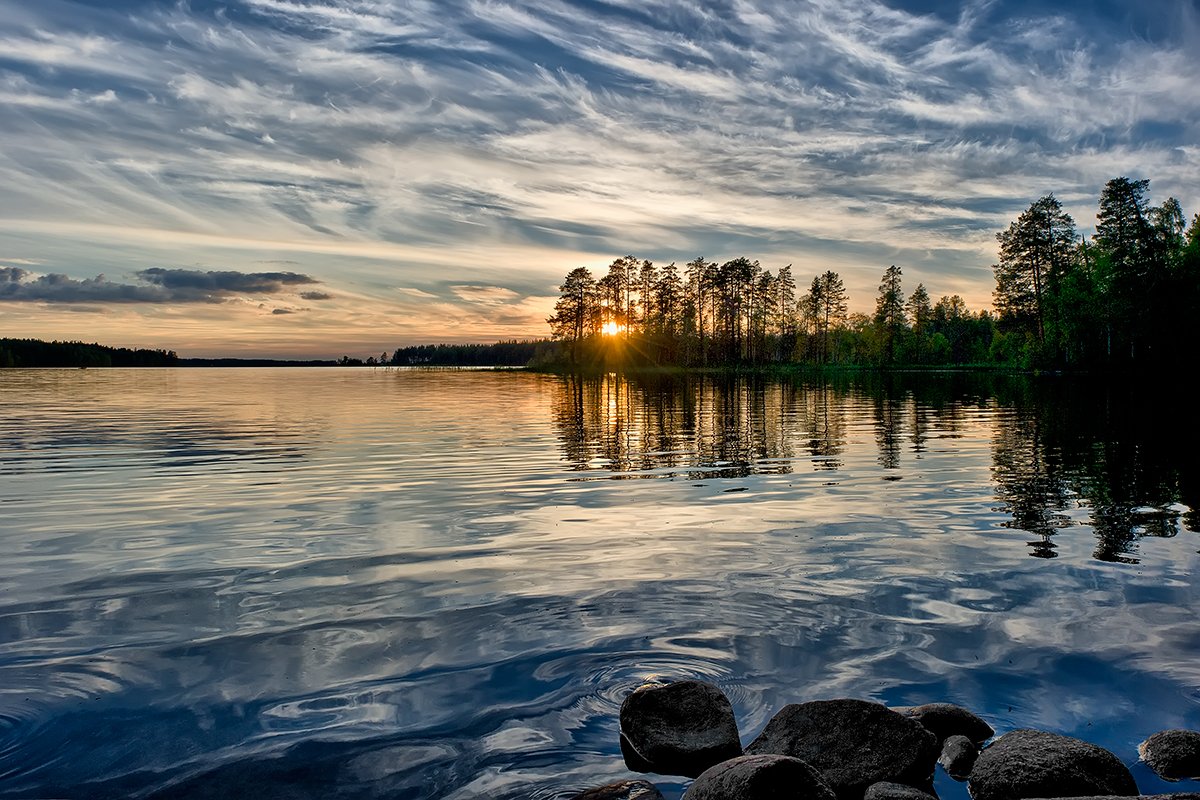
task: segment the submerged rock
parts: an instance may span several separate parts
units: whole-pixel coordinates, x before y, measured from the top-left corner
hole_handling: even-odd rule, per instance
[[[964,781],[969,777],[979,752],[977,747],[968,737],[961,735],[954,735],[944,740],[938,761],[952,778],[959,781]]]
[[[836,796],[817,770],[799,759],[778,755],[767,754],[742,756],[728,760],[709,768],[701,774],[683,795],[683,800],[836,800]]]
[[[774,716],[763,731],[746,749],[746,754],[778,754],[800,758],[815,767],[841,800],[859,800],[869,785],[882,781],[921,786],[928,785],[939,751],[937,738],[914,719],[894,712],[880,704],[854,699],[841,699],[788,705]]]
[[[1101,796],[1138,795],[1138,788],[1130,772],[1119,758],[1103,748],[1081,740],[1042,731],[1020,729],[1005,734],[981,752],[971,772],[968,787],[974,800],[1023,800],[1027,798],[1043,798],[1094,795]]]
[[[703,681],[685,680],[665,685],[649,685],[637,688],[625,698],[620,711],[620,744],[628,768],[634,771],[695,777],[715,764],[742,755],[742,750],[732,705],[719,688]]]
[[[662,793],[652,784],[643,780],[624,781],[590,789],[573,796],[570,800],[663,800]]]
[[[919,722],[941,740],[957,735],[961,735],[976,743],[981,743],[991,738],[995,731],[982,719],[970,711],[960,706],[949,703],[931,703],[905,709],[906,714]]]
[[[1138,747],[1139,757],[1164,780],[1175,781],[1184,778],[1193,778],[1200,777],[1200,732],[1181,729],[1174,729],[1154,734]]]
[[[864,796],[864,800],[938,800],[936,795],[907,785],[890,782],[876,782],[868,787]]]

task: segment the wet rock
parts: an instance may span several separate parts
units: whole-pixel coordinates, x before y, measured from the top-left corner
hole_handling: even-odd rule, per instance
[[[663,800],[663,796],[653,784],[643,780],[625,781],[590,789],[573,796],[570,800]]]
[[[976,743],[981,743],[991,738],[995,732],[984,720],[963,707],[948,703],[932,703],[904,709],[904,713],[918,721],[942,741],[952,736],[961,735]]]
[[[938,761],[952,778],[959,781],[964,781],[969,777],[979,752],[977,746],[968,737],[961,735],[954,735],[944,740]]]
[[[713,766],[701,774],[683,795],[683,800],[812,800],[836,800],[836,796],[817,770],[799,759],[779,755],[763,754],[737,757]]]
[[[1180,729],[1174,729],[1154,734],[1138,747],[1139,757],[1164,780],[1175,781],[1184,778],[1193,778],[1200,777],[1200,732]]]
[[[728,698],[715,686],[698,680],[685,680],[665,685],[648,685],[636,689],[625,698],[620,711],[620,744],[628,768],[634,771],[695,777],[711,766],[742,754],[734,713]]]
[[[876,782],[868,787],[865,793],[864,800],[937,800],[936,795],[921,790],[907,785],[890,782]]]
[[[939,751],[937,738],[914,719],[891,711],[881,704],[852,699],[841,699],[787,705],[770,720],[764,730],[746,749],[747,754],[779,754],[800,758],[815,767],[841,800],[858,800],[872,783],[883,781],[919,786],[928,784]]]
[[[1013,800],[1044,797],[1138,795],[1138,788],[1131,774],[1119,758],[1101,747],[1081,740],[1042,731],[1021,729],[1006,733],[981,752],[971,773],[968,788],[974,800]]]

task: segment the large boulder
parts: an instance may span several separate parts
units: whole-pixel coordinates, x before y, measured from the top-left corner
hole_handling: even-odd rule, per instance
[[[586,790],[574,796],[569,800],[663,800],[662,793],[652,784],[643,780],[624,781]]]
[[[1052,733],[1027,729],[1020,729],[1005,734],[981,752],[971,772],[968,788],[974,800],[1014,800],[1091,795],[1106,796],[1120,795],[1133,796],[1140,793],[1131,773],[1119,758],[1103,748],[1081,740]]]
[[[864,800],[938,800],[936,795],[907,785],[889,782],[877,782],[868,787],[864,795]]]
[[[977,747],[968,737],[961,735],[954,735],[944,740],[938,761],[952,778],[959,781],[965,781],[969,777],[979,752]]]
[[[949,703],[931,703],[904,709],[904,713],[920,722],[924,727],[936,735],[942,741],[952,736],[959,735],[965,736],[973,742],[981,743],[991,738],[995,732],[984,720],[965,708]]]
[[[692,784],[683,796],[683,800],[836,800],[836,796],[817,770],[799,759],[777,755],[750,755],[727,760],[704,771]]]
[[[1169,781],[1174,781],[1184,778],[1200,778],[1200,732],[1180,729],[1174,729],[1154,734],[1139,746],[1138,750],[1140,758],[1162,778]]]
[[[746,754],[778,754],[800,758],[815,767],[841,800],[860,800],[869,785],[882,781],[921,787],[928,785],[939,751],[939,740],[914,719],[895,713],[881,704],[853,699],[841,699],[787,705],[773,717],[762,732],[746,749]]]
[[[737,726],[731,703],[718,687],[698,680],[684,680],[669,684],[640,686],[625,698],[620,711],[620,744],[627,766],[633,771],[696,777],[711,766],[742,754]]]

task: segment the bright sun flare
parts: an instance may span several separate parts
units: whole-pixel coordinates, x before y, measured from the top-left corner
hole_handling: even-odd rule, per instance
[[[609,322],[604,325],[602,329],[605,335],[615,335],[625,330],[626,326],[618,324],[614,322]]]

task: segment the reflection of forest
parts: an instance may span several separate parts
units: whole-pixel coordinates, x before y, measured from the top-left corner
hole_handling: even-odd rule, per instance
[[[993,469],[999,498],[1012,517],[1010,526],[1036,534],[1039,539],[1030,543],[1033,555],[1047,558],[1055,556],[1054,534],[1072,523],[1064,511],[1085,508],[1098,540],[1094,556],[1099,560],[1134,563],[1135,542],[1144,536],[1169,537],[1176,535],[1181,521],[1188,530],[1199,531],[1195,432],[1185,400],[1178,396],[1155,394],[1126,383],[1053,380],[1008,382],[997,396],[1004,411],[995,427]]]
[[[640,472],[646,477],[678,473],[693,477],[740,477],[754,473],[786,473],[791,471],[793,431],[789,418],[797,404],[795,386],[749,379],[723,381],[694,378],[664,378],[633,381],[621,376],[611,375],[596,378],[564,377],[555,396],[555,418],[567,460],[578,470],[601,469],[614,472]],[[840,424],[826,417],[823,429],[817,432],[824,442]],[[822,443],[823,453],[836,454],[837,446]]]
[[[554,398],[555,421],[565,458],[577,471],[602,471],[605,478],[640,477],[735,478],[757,473],[785,474],[798,469],[841,470],[851,442],[863,441],[860,431],[871,430],[884,480],[899,479],[902,460],[923,458],[931,440],[960,438],[982,419],[992,428],[992,472],[1001,509],[1010,516],[1007,526],[1034,534],[1031,555],[1048,559],[1055,556],[1054,534],[1073,524],[1071,511],[1086,509],[1098,539],[1097,559],[1132,562],[1130,553],[1141,536],[1174,536],[1181,520],[1190,530],[1200,530],[1200,515],[1182,508],[1196,488],[1196,471],[1188,457],[1195,449],[1178,441],[1179,430],[1190,436],[1181,408],[1147,407],[1152,401],[1115,388],[1067,380],[972,374],[863,374],[778,382],[751,376],[716,378],[704,376],[568,376],[561,378]]]

